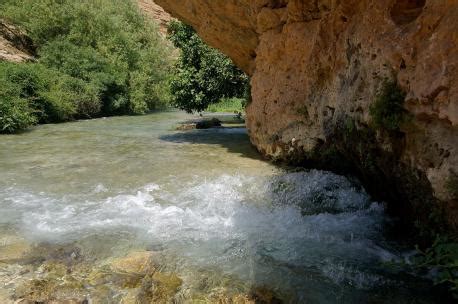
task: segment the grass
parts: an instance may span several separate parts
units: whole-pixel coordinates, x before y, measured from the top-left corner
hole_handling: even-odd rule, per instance
[[[216,113],[217,112],[236,113],[240,113],[244,112],[244,108],[245,100],[240,98],[224,98],[219,101],[219,102],[214,104],[210,104],[207,109],[208,112]]]

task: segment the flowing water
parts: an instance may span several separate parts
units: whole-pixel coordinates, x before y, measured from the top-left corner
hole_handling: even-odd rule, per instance
[[[262,160],[250,144],[244,128],[224,128],[204,130],[175,131],[176,124],[191,117],[178,111],[135,117],[123,117],[41,126],[23,134],[0,137],[0,285],[0,302],[43,295],[20,293],[21,285],[44,277],[43,265],[51,261],[71,267],[61,276],[68,277],[69,273],[84,281],[90,272],[116,257],[123,257],[134,251],[154,252],[163,272],[176,274],[183,281],[172,301],[187,303],[210,303],[223,295],[229,299],[236,294],[244,294],[253,298],[270,297],[272,303],[281,300],[286,303],[436,303],[423,281],[408,274],[395,272],[384,263],[402,256],[398,246],[384,237],[384,229],[389,223],[382,204],[373,201],[356,181],[324,171],[288,172]],[[113,282],[89,283],[85,282],[77,291],[90,303],[127,303],[123,298],[128,288],[115,288]],[[101,287],[111,291],[100,296]]]

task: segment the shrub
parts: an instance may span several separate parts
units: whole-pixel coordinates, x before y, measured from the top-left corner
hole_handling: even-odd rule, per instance
[[[100,94],[100,89],[92,83],[88,83],[80,79],[67,76],[63,76],[59,81],[55,83],[50,92],[50,99],[54,96],[62,98],[64,100],[73,104],[76,112],[73,114],[73,118],[89,118],[98,116],[101,111],[102,105]]]
[[[395,81],[385,80],[379,94],[377,95],[375,103],[370,108],[370,113],[372,117],[374,126],[378,129],[384,129],[390,131],[396,131],[405,120],[405,116],[406,112],[403,106],[406,94],[400,89]]]
[[[449,287],[454,297],[458,300],[458,245],[457,241],[450,238],[438,235],[433,244],[429,248],[422,250],[417,247],[417,254],[412,259],[413,265],[415,268],[428,273],[434,273],[434,278],[435,284],[444,284]]]
[[[21,98],[25,100],[37,121],[42,123],[63,121],[79,118],[89,118],[104,115],[142,114],[163,106],[170,99],[168,93],[171,65],[170,51],[154,25],[145,19],[133,1],[117,0],[83,0],[79,1],[65,0],[4,0],[0,6],[0,16],[20,25],[26,30],[38,47],[38,64],[21,64],[9,67],[10,71],[0,70],[0,73],[9,84],[18,83]]]
[[[181,54],[178,61],[175,73],[171,82],[171,91],[173,95],[173,105],[188,112],[205,110],[210,104],[217,103],[221,98],[243,97],[248,83],[248,77],[234,65],[230,59],[215,49],[211,48],[202,41],[191,27],[180,22],[172,22],[169,27],[169,38],[177,48],[181,49]]]
[[[0,63],[0,76],[5,86],[14,89],[9,91],[10,96],[10,100],[18,98],[25,101],[30,112],[35,118],[36,122],[46,122],[61,121],[70,119],[75,112],[75,108],[72,102],[67,99],[59,97],[53,98],[56,94],[56,85],[64,81],[66,75],[61,75],[56,71],[47,68],[39,64],[32,64]]]
[[[27,100],[20,97],[20,92],[19,88],[0,78],[0,133],[12,133],[18,130],[25,129],[36,123],[36,118],[32,113],[32,109],[30,108]]]

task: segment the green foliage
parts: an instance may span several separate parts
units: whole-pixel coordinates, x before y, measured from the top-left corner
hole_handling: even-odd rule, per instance
[[[219,102],[211,104],[208,106],[207,111],[212,112],[217,112],[236,113],[240,113],[244,111],[244,106],[245,100],[240,98],[234,98],[236,97],[232,98],[222,98]]]
[[[175,74],[171,82],[171,91],[173,95],[173,102],[175,106],[188,112],[205,110],[211,104],[216,103],[223,98],[229,98],[234,97],[243,98],[249,81],[247,76],[235,66],[229,58],[223,55],[218,51],[208,46],[202,41],[191,27],[180,22],[172,22],[169,27],[169,38],[175,46],[181,50],[181,54],[177,65]]]
[[[14,85],[12,85],[4,79],[0,78],[0,133],[11,133],[19,129],[24,129],[36,123],[36,117],[32,114],[32,110],[29,106],[28,101],[20,96],[21,95],[20,88]]]
[[[403,107],[406,94],[400,89],[395,81],[384,80],[381,92],[377,96],[375,103],[370,108],[370,113],[373,119],[374,126],[379,129],[384,129],[390,131],[396,131],[405,120],[405,114],[406,112]]]
[[[142,16],[134,2],[122,0],[82,0],[78,1],[66,0],[5,0],[0,6],[0,16],[23,27],[34,41],[38,48],[38,64],[9,64],[7,69],[0,69],[0,76],[10,86],[17,84],[21,100],[27,101],[27,107],[38,122],[55,122],[81,118],[90,118],[106,115],[141,114],[164,106],[170,100],[169,87],[170,71],[172,66],[169,48],[159,34],[155,26]],[[18,100],[14,90],[8,92],[12,94],[10,100]],[[29,124],[15,124],[18,130]]]
[[[417,247],[417,254],[412,259],[414,268],[425,272],[434,273],[435,284],[444,284],[450,287],[451,292],[456,299],[458,299],[458,245],[457,241],[443,236],[438,235],[431,247],[423,250]]]
[[[64,91],[60,88],[69,77],[62,75],[56,71],[47,68],[39,64],[19,64],[3,62],[0,65],[0,80],[2,83],[2,98],[1,100],[5,107],[18,111],[22,110],[24,113],[20,116],[28,119],[22,119],[23,123],[18,124],[2,123],[1,131],[10,133],[16,130],[24,129],[37,122],[55,122],[64,121],[70,119],[75,112],[75,106],[74,99],[80,98],[74,92],[68,91]],[[0,117],[5,122],[7,115],[5,111]],[[72,98],[66,97],[72,93]],[[12,105],[16,102],[16,106]]]

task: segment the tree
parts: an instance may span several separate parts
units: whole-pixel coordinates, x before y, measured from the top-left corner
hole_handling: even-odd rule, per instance
[[[211,104],[216,103],[222,98],[243,97],[247,89],[249,80],[247,76],[233,64],[231,60],[222,54],[217,50],[206,45],[196,33],[192,27],[181,22],[173,21],[169,26],[169,38],[176,47],[181,51],[174,75],[171,82],[171,92],[173,96],[173,105],[188,112],[199,111],[203,111]]]

